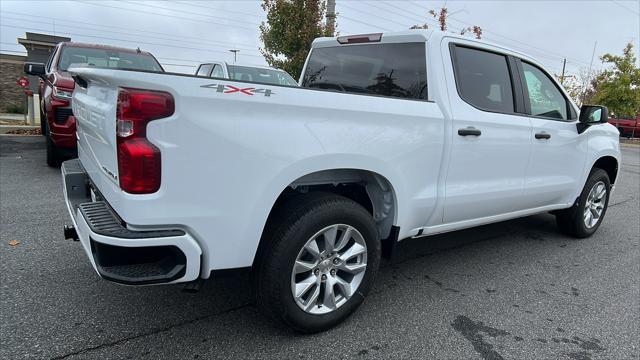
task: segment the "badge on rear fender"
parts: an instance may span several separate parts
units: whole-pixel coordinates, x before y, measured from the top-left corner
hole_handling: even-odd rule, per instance
[[[199,87],[215,89],[219,93],[228,94],[233,93],[237,93],[247,95],[263,94],[265,97],[269,97],[270,95],[275,94],[271,89],[262,88],[244,87],[246,88],[225,84],[206,84]]]

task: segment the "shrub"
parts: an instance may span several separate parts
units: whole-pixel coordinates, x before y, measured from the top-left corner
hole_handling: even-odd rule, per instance
[[[5,106],[4,110],[8,113],[21,114],[25,114],[26,112],[25,106],[21,104],[20,105],[16,104],[10,104],[6,106]]]

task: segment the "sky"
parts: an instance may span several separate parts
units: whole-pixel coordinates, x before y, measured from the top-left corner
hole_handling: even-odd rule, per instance
[[[260,53],[259,24],[266,19],[259,0],[210,1],[72,0],[64,1],[14,0],[0,0],[0,52],[13,54],[26,53],[16,39],[25,36],[25,32],[38,32],[70,37],[75,41],[107,44],[134,48],[139,47],[154,54],[168,71],[193,73],[199,63],[216,60],[233,62],[233,55],[228,49],[238,49],[238,63],[261,65],[267,64]],[[594,71],[605,68],[598,57],[605,53],[620,54],[628,42],[634,42],[636,55],[640,46],[640,0],[574,1],[551,0],[521,1],[384,1],[336,0],[337,30],[341,35],[405,30],[412,25],[426,23],[437,28],[436,20],[428,16],[427,10],[447,6],[449,13],[449,30],[458,32],[461,28],[476,24],[482,28],[484,39],[524,52],[542,62],[549,71],[560,75],[563,59],[567,59],[566,74],[576,74],[589,68],[595,44]]]

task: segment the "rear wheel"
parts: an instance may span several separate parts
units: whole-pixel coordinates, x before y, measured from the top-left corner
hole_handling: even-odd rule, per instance
[[[380,261],[380,243],[374,221],[367,210],[352,200],[332,194],[310,194],[299,196],[292,200],[271,219],[263,240],[269,244],[262,255],[256,287],[257,303],[263,313],[299,331],[311,333],[329,329],[347,318],[362,303],[374,280]]]
[[[561,232],[574,237],[583,238],[590,236],[594,233],[603,221],[608,205],[611,184],[608,175],[604,170],[596,168],[591,173],[580,196],[573,207],[556,213],[556,221]]]

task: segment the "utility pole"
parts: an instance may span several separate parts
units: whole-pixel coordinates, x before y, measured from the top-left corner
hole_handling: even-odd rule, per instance
[[[326,26],[328,34],[326,35],[330,36],[334,36],[335,34],[335,21],[336,17],[335,10],[335,0],[327,0],[326,17],[325,15],[326,21]]]
[[[586,93],[588,85],[589,85],[592,67],[594,57],[596,49],[597,43],[597,41],[595,41],[590,64],[587,76],[586,84],[585,82],[584,87],[581,101],[584,105],[584,100]]]
[[[564,58],[563,63],[562,71],[561,75],[560,80],[561,85],[564,86],[563,81],[564,83],[565,76],[566,58]]]
[[[234,54],[234,64],[236,63],[237,57],[237,53],[241,50],[237,49],[230,49],[228,50]]]

